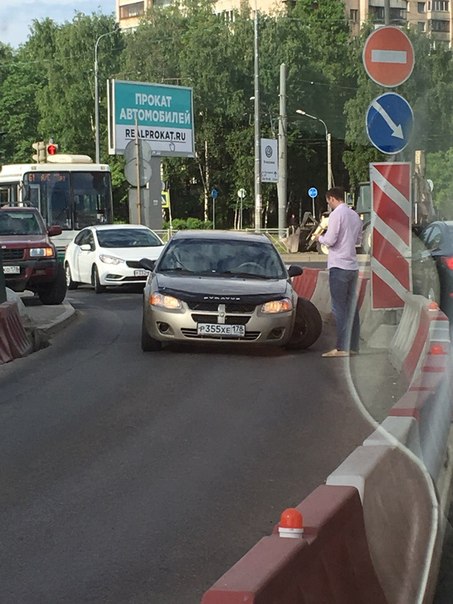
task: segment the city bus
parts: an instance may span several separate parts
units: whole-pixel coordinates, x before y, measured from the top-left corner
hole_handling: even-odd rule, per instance
[[[52,239],[61,253],[79,230],[90,225],[113,222],[113,208],[111,174],[108,164],[94,164],[89,156],[79,155],[56,154],[48,157],[48,163],[40,163],[3,165],[0,170],[0,205],[23,206],[31,206],[39,210],[48,226],[59,225],[63,230],[62,234]]]

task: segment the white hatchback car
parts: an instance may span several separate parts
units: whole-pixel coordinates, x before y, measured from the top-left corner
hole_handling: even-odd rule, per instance
[[[138,263],[142,259],[157,260],[164,246],[163,241],[150,229],[144,225],[121,224],[111,224],[109,225],[97,225],[88,227],[79,232],[67,247],[64,261],[67,285],[68,289],[74,289],[80,284],[91,284],[97,293],[101,293],[108,286],[116,286],[145,283],[149,273]]]

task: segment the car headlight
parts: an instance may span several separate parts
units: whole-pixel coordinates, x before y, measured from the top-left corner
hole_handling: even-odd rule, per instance
[[[167,295],[157,292],[153,292],[149,298],[149,302],[151,306],[156,306],[170,310],[182,310],[182,302],[178,299],[172,296]]]
[[[116,265],[126,262],[120,258],[113,256],[103,254],[99,254],[99,258],[103,263]]]
[[[265,314],[274,314],[292,311],[293,307],[292,301],[288,297],[280,300],[274,300],[267,302],[261,306],[261,312]]]
[[[54,257],[54,252],[53,248],[49,247],[42,247],[38,248],[33,248],[29,249],[30,257],[35,258],[40,257],[47,258]]]

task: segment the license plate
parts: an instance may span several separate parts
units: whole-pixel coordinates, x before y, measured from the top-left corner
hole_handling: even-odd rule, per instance
[[[139,277],[147,277],[149,273],[150,272],[144,269],[137,269],[135,270],[134,271],[134,276]]]
[[[199,323],[197,327],[197,331],[198,335],[211,336],[234,337],[241,337],[245,336],[245,325],[215,324]]]
[[[3,266],[3,270],[4,274],[20,274],[20,267],[18,266]]]

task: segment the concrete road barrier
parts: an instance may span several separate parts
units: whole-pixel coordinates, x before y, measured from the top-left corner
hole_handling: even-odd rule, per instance
[[[12,301],[6,301],[0,305],[0,364],[8,362],[16,358],[19,358],[31,353],[33,348],[32,343],[26,333],[21,320],[18,308],[17,303]]]
[[[327,478],[326,485],[347,485],[356,487],[359,491],[363,506],[365,530],[373,564],[387,600],[391,604],[404,604],[419,602],[426,588],[426,564],[430,561],[437,532],[438,515],[434,489],[427,473],[398,447],[386,445],[360,446]]]
[[[353,601],[371,604],[388,604],[377,577],[369,553],[363,518],[363,512],[358,492],[354,487],[320,486],[297,506],[304,519],[304,537],[300,539],[290,539],[273,535],[262,539],[235,565],[204,594],[201,604],[312,604],[349,604]]]
[[[449,454],[451,438],[452,399],[449,327],[445,316],[426,299],[407,293],[399,324],[392,326],[389,359],[407,380],[408,390],[392,408],[387,418],[327,479],[327,485],[317,489],[297,507],[305,517],[305,534],[303,540],[284,539],[276,535],[264,538],[253,548],[203,596],[203,604],[257,603],[289,604],[345,602],[386,602],[390,604],[403,604],[432,601],[440,561],[453,469]],[[336,487],[357,490],[363,507],[363,524],[357,535],[352,525],[347,527],[354,539],[342,541],[336,522],[342,515],[343,508],[333,493],[330,511],[326,512],[323,489]],[[296,292],[314,302],[326,322],[332,313],[327,271],[312,269],[295,281]],[[359,304],[362,332],[366,342],[385,323],[386,311],[372,311],[370,283],[366,274],[360,274]],[[368,577],[369,593],[364,593],[351,577],[362,572]],[[330,514],[332,522],[315,521],[317,512]],[[361,557],[365,570],[356,566],[357,556]],[[343,558],[336,558],[341,549]]]

